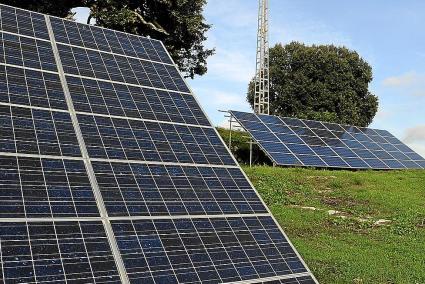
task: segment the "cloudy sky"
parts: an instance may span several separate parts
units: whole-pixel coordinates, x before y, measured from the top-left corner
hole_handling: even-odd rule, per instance
[[[367,0],[348,1],[332,0],[270,0],[270,38],[271,46],[277,43],[288,43],[292,41],[299,41],[308,44],[330,44],[343,45],[355,50],[373,66],[374,79],[370,87],[373,93],[379,97],[380,103],[379,111],[371,127],[389,130],[425,157],[425,1]],[[224,122],[223,114],[217,111],[232,109],[249,111],[249,106],[245,99],[248,81],[253,77],[255,70],[256,35],[257,23],[257,0],[209,0],[205,10],[206,21],[214,26],[208,33],[207,46],[216,48],[216,54],[208,60],[209,71],[205,76],[194,78],[189,83],[212,121],[218,125]],[[80,18],[85,18],[84,13],[79,13]]]

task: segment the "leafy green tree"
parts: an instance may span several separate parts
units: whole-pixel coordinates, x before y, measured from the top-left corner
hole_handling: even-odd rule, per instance
[[[53,0],[30,0],[26,1],[18,0],[0,0],[5,4],[61,17],[72,17],[71,9],[77,7],[88,7],[90,11],[89,21],[94,18],[96,25],[162,40],[183,73],[188,77],[192,78],[196,75],[204,75],[207,71],[207,58],[213,54],[214,50],[205,47],[206,33],[210,28],[202,14],[207,0]]]
[[[270,49],[270,107],[271,113],[276,115],[349,124],[361,126],[366,126],[371,123],[378,109],[378,98],[369,91],[369,84],[373,79],[371,66],[355,52],[343,47],[338,47],[331,45],[319,45],[307,46],[297,42],[293,42],[285,46],[279,44]],[[254,81],[250,81],[247,98],[253,106],[254,94]]]

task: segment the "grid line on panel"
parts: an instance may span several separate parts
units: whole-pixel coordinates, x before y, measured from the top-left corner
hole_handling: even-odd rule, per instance
[[[69,112],[70,113],[74,128],[79,144],[89,178],[97,203],[101,217],[106,218],[108,216],[102,196],[98,187],[96,179],[89,157],[83,136],[82,135],[78,120],[69,91],[65,76],[59,55],[49,16],[45,15],[45,19],[48,29],[49,35],[54,53],[55,58],[67,103]],[[110,223],[106,219],[103,223],[112,251],[113,256],[118,269],[120,278],[123,283],[128,283],[128,280],[122,260],[118,250],[114,234]]]

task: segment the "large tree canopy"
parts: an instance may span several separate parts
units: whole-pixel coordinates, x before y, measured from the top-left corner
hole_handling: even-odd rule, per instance
[[[317,120],[364,126],[369,125],[376,114],[378,106],[378,98],[371,93],[368,88],[372,78],[372,69],[369,64],[360,57],[357,52],[341,47],[330,45],[307,46],[297,42],[293,42],[285,46],[279,44],[270,49],[270,106],[271,114]],[[254,80],[250,84],[247,99],[253,106],[254,90]]]
[[[211,26],[206,23],[202,13],[207,0],[53,0],[29,0],[25,1],[19,0],[1,0],[2,3],[22,8],[49,14],[60,17],[72,17],[71,9],[77,7],[88,7],[91,13],[89,19],[95,19],[96,25],[104,27],[159,39],[163,41],[182,72],[187,76],[192,78],[196,75],[202,75],[206,73],[207,67],[206,59],[213,54],[213,50],[206,48],[203,44],[206,39],[206,33]]]

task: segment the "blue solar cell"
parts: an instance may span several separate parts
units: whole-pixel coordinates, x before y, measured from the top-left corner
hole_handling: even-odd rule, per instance
[[[365,158],[364,160],[371,168],[376,169],[387,169],[388,167],[385,163],[378,159],[373,159]]]
[[[339,157],[335,156],[321,156],[322,160],[323,160],[331,167],[337,167],[341,168],[350,167],[344,160]]]
[[[278,140],[282,141],[284,143],[301,144],[303,144],[304,143],[302,139],[297,136],[298,135],[286,134],[279,133],[275,135],[280,139]]]
[[[341,157],[345,158],[349,158],[358,157],[353,151],[348,148],[332,147],[333,150]]]
[[[346,158],[343,160],[353,168],[370,168],[368,164],[367,164],[362,160],[359,158]]]
[[[376,159],[376,156],[370,151],[366,149],[353,149],[353,152],[358,156],[363,159]]]
[[[312,155],[297,155],[297,159],[298,157],[304,165],[309,166],[315,166],[319,167],[323,166],[327,166],[325,162],[320,158],[318,156]]]
[[[322,156],[337,156],[337,155],[330,147],[322,146],[316,146],[314,144],[311,148],[317,155]]]
[[[299,144],[286,144],[287,147],[295,154],[312,155],[314,155],[314,153],[307,145]]]
[[[419,160],[414,162],[416,162],[416,164],[417,164],[423,168],[424,170],[425,168],[425,160]]]
[[[403,164],[396,160],[383,160],[384,163],[389,167],[393,169],[403,169],[406,167]]]
[[[417,169],[421,169],[421,166],[416,163],[417,162],[406,160],[401,160],[400,163],[404,165],[406,168]]]
[[[286,146],[284,144],[280,143],[263,142],[261,145],[266,151],[271,152],[277,152],[286,153],[290,153],[290,152]]]
[[[302,163],[297,159],[295,155],[291,154],[288,154],[279,152],[275,152],[272,156],[273,158],[278,164],[283,165],[302,165]]]

